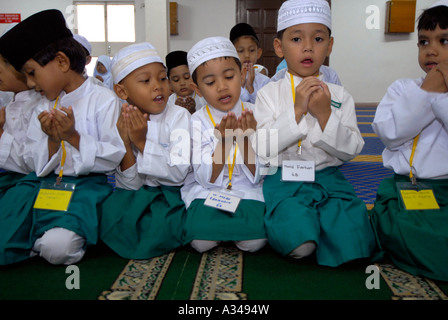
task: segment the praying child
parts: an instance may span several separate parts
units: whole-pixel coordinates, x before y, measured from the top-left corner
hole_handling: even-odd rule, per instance
[[[287,0],[281,6],[278,16],[277,38],[273,41],[277,56],[286,58],[287,72],[282,79],[268,84],[258,91],[255,109],[255,117],[258,123],[257,131],[268,133],[270,144],[269,150],[264,139],[259,138],[257,144],[258,154],[271,169],[265,178],[263,188],[266,205],[265,222],[270,245],[281,254],[297,258],[303,258],[316,252],[317,264],[334,267],[351,260],[369,257],[375,245],[372,229],[369,222],[365,203],[357,197],[353,188],[337,167],[357,156],[363,148],[364,142],[358,128],[353,98],[343,87],[322,81],[319,70],[325,59],[331,53],[333,42],[331,35],[331,13],[327,0]]]
[[[126,148],[126,153],[121,163],[116,169],[117,190],[102,204],[101,229],[101,239],[112,249],[122,257],[130,259],[147,259],[164,254],[182,245],[183,221],[185,206],[181,198],[180,189],[190,168],[190,113],[184,108],[169,102],[170,92],[166,69],[161,59],[152,45],[148,43],[136,43],[121,49],[114,57],[112,63],[112,72],[114,83],[114,89],[119,98],[127,102],[122,107],[122,112],[117,123],[118,130]]]
[[[57,10],[46,10],[37,13],[24,20],[5,34],[1,40],[10,43],[9,63],[26,75],[27,85],[45,97],[35,108],[26,135],[24,161],[33,171],[21,180],[0,199],[1,216],[0,249],[0,264],[9,264],[28,259],[34,256],[40,256],[52,264],[75,264],[82,259],[88,247],[98,243],[98,206],[113,190],[107,179],[106,173],[114,169],[124,156],[125,149],[116,127],[119,111],[119,99],[109,90],[97,85],[90,79],[85,79],[82,74],[85,67],[85,53],[68,28],[62,13]]]
[[[385,254],[398,267],[412,274],[448,282],[448,196],[448,167],[446,163],[448,154],[448,0],[443,0],[435,3],[423,12],[418,20],[418,63],[427,76],[416,79],[400,79],[391,84],[377,108],[372,126],[385,146],[382,156],[384,166],[394,171],[394,176],[383,180],[378,189],[375,204],[371,214],[372,222],[376,232],[381,254]],[[406,193],[416,197],[416,207],[405,197]]]
[[[249,142],[250,136],[257,127],[253,114],[253,105],[240,101],[241,87],[241,64],[234,46],[228,39],[221,37],[211,37],[202,40],[195,44],[188,53],[188,64],[194,83],[196,93],[204,98],[207,104],[192,115],[191,127],[192,149],[192,163],[193,171],[189,173],[181,192],[187,208],[185,223],[185,243],[190,243],[193,248],[200,252],[204,252],[218,246],[221,241],[233,241],[240,250],[252,252],[259,250],[267,243],[263,219],[265,210],[262,188],[262,181],[256,156]]]
[[[183,51],[173,51],[168,54],[165,59],[166,60],[167,72],[170,85],[173,92],[169,98],[169,102],[184,107],[192,114],[197,110],[201,108],[205,103],[204,99],[198,95],[197,95],[192,86],[193,82],[188,67],[187,56],[187,52]]]
[[[258,90],[270,81],[269,77],[260,72],[257,72],[256,69],[260,69],[260,65],[256,65],[257,60],[262,56],[262,49],[259,45],[259,40],[252,26],[246,23],[239,23],[232,28],[230,32],[230,41],[234,44],[240,60],[242,64],[242,74],[243,80],[242,87],[241,100],[245,102],[255,103],[255,101]]]

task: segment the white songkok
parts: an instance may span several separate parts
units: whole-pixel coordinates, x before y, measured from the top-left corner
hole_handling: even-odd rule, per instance
[[[116,53],[112,60],[112,73],[114,84],[117,84],[133,71],[140,67],[148,64],[157,62],[158,63],[164,64],[162,60],[159,56],[155,48],[150,43],[144,42],[146,43],[139,43],[133,44],[123,48]]]
[[[319,23],[327,26],[330,30],[332,29],[331,14],[330,6],[326,0],[288,0],[284,2],[279,10],[277,32],[278,32],[292,26],[305,23]]]
[[[196,68],[205,62],[215,58],[222,57],[234,57],[240,59],[234,45],[229,39],[222,37],[210,37],[202,40],[196,43],[190,50],[187,55],[188,67],[192,75]]]
[[[78,34],[74,34],[73,36],[75,40],[77,40],[88,52],[90,56],[92,49],[90,42],[83,36]]]
[[[428,9],[433,8],[439,6],[448,6],[448,0],[442,0],[438,1],[429,7]]]

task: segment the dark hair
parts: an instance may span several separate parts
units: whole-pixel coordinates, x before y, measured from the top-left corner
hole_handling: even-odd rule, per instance
[[[282,40],[283,35],[286,29],[284,29],[277,32],[277,38],[281,40]],[[330,38],[332,33],[330,28],[326,27],[327,28],[329,32],[329,33]]]
[[[240,70],[241,72],[242,66],[241,62],[238,58],[234,57],[233,57],[226,56],[221,58],[227,59],[229,58],[234,59]],[[197,80],[197,67],[192,74],[192,79],[195,84],[198,85]],[[200,66],[205,65],[208,61],[203,62]]]
[[[448,29],[448,6],[438,6],[426,10],[422,13],[418,19],[418,24],[417,29],[418,31],[422,30],[427,30],[434,31],[438,25],[442,29]]]
[[[72,37],[64,37],[53,42],[45,48],[36,53],[32,58],[36,61],[39,65],[44,66],[54,59],[56,57],[56,53],[60,51],[67,55],[70,61],[70,69],[80,74],[82,74],[84,70],[86,62],[86,56],[83,48],[81,44]]]

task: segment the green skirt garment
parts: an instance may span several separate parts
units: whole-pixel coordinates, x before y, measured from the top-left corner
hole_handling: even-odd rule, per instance
[[[281,254],[287,255],[306,241],[313,241],[317,244],[316,255],[318,264],[326,266],[335,267],[345,262],[356,259],[369,257],[375,246],[374,235],[369,221],[365,203],[357,197],[353,188],[337,167],[330,167],[315,173],[315,183],[281,181],[281,168],[273,175],[266,176],[264,182],[263,189],[266,205],[266,212],[265,223],[270,245]]]
[[[19,173],[7,171],[4,171],[0,172],[0,197],[2,197],[2,196],[6,190],[13,186],[21,179],[25,177],[25,175]]]
[[[155,187],[144,186],[138,190],[127,190],[119,188],[104,202],[101,209],[100,238],[113,250],[122,257],[129,259],[147,259],[164,254],[182,245],[183,223],[183,218],[185,210],[185,205],[180,196],[180,187],[163,186]]]
[[[395,175],[394,177],[383,180],[378,189],[376,201],[371,213],[371,217],[381,252],[391,259],[396,266],[414,275],[419,275],[438,280],[448,281],[448,180],[418,180],[432,186],[437,201],[441,210],[406,210],[402,204],[396,184],[398,182],[410,182],[407,176]]]
[[[204,199],[196,199],[191,204],[186,212],[185,233],[184,244],[188,243],[194,240],[231,241],[236,241],[260,239],[265,239],[267,236],[264,225],[265,204],[260,201],[241,199],[235,214],[204,205]]]
[[[35,209],[33,208],[35,200],[39,192],[42,181],[56,181],[56,174],[41,178],[36,177],[35,173],[31,173],[19,181],[11,188],[7,189],[0,201],[0,265],[15,263],[29,258],[34,242],[48,230],[57,227],[65,228],[74,232],[86,239],[86,247],[97,243],[98,235],[98,218],[97,207],[112,191],[112,186],[108,184],[106,175],[93,175],[78,177],[64,177],[62,181],[76,184],[76,188],[67,211],[58,211]]]

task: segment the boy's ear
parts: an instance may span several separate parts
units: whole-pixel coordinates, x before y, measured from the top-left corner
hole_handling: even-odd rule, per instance
[[[282,49],[281,40],[279,38],[275,38],[274,41],[273,46],[274,44],[274,50],[276,54],[279,58],[283,58],[284,57]]]
[[[258,48],[257,51],[257,60],[260,59],[263,51],[262,48]]]
[[[70,60],[68,56],[63,52],[62,51],[58,51],[54,59],[57,62],[58,66],[62,72],[66,72],[70,70]]]
[[[191,87],[196,93],[197,94],[201,97],[203,97],[199,88],[196,84],[197,83],[192,82],[190,85]]]
[[[121,84],[115,84],[114,86],[114,90],[118,97],[123,100],[127,100],[128,96],[128,94],[126,88]]]
[[[334,39],[335,38],[331,37],[330,38],[329,44],[327,52],[327,57],[329,57],[332,51],[332,48],[334,43]]]

